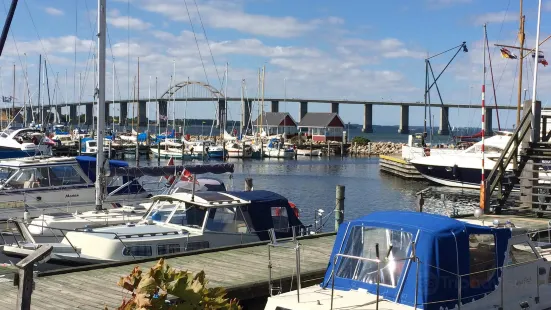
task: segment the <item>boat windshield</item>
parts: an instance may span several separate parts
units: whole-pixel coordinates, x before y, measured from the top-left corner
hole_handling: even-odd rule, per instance
[[[408,257],[410,245],[412,241],[412,237],[411,233],[383,228],[379,228],[355,226],[351,230],[342,253],[350,256],[338,258],[336,276],[366,283],[373,284],[377,283],[377,272],[376,251],[375,244],[379,244],[379,252],[381,257],[380,270],[380,283],[387,286],[396,287],[401,275],[405,269],[408,262],[404,259]],[[372,261],[357,259],[364,258],[372,259]],[[388,254],[388,259],[383,258]]]
[[[484,153],[486,154],[491,153],[501,153],[503,150],[501,148],[493,146],[485,145],[484,149]],[[475,153],[480,153],[481,151],[481,144],[476,144],[463,151],[466,153],[474,154]]]
[[[202,228],[207,212],[206,208],[199,207],[181,202],[177,204],[170,203],[165,201],[161,201],[151,207],[151,209],[147,216],[147,217],[157,222],[164,222],[178,225],[191,227],[199,229]]]
[[[6,179],[4,187],[8,187],[13,189],[46,187],[53,186],[61,186],[86,184],[86,181],[78,172],[75,165],[59,165],[61,166],[43,167],[33,167],[18,169],[12,169],[14,170],[11,176]]]
[[[11,167],[0,167],[0,185],[2,185],[12,177],[18,170],[18,169]]]

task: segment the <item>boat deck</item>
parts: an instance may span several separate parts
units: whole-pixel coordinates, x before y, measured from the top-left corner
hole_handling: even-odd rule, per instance
[[[116,285],[120,277],[128,275],[136,264],[144,270],[154,265],[158,259],[104,264],[57,270],[42,273],[35,280],[36,285],[32,295],[32,310],[89,309],[117,309],[124,298],[131,295]],[[170,266],[195,273],[204,270],[210,286],[220,286],[226,288],[229,297],[241,299],[241,300],[268,297],[268,248],[266,241],[252,244],[196,251],[168,256],[167,261]],[[300,247],[302,287],[320,283],[325,271],[335,237],[335,233],[327,233],[300,238]],[[288,248],[279,247],[271,249],[273,269],[272,274],[274,286],[282,286],[284,292],[296,287],[295,262],[295,251]],[[15,309],[18,290],[10,281],[0,282],[0,309]],[[291,282],[294,276],[295,281]]]

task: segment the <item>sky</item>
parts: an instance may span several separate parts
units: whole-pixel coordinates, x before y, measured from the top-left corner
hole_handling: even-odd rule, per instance
[[[347,0],[107,0],[108,30],[106,99],[112,101],[115,76],[114,99],[133,97],[138,88],[136,80],[139,57],[140,63],[139,95],[143,98],[166,91],[170,84],[188,80],[206,83],[224,92],[223,80],[226,62],[228,66],[227,96],[240,97],[242,90],[248,98],[258,97],[258,70],[265,65],[265,98],[275,97],[408,102],[423,101],[425,77],[425,58],[467,42],[468,53],[460,52],[439,79],[438,85],[444,103],[480,105],[483,79],[483,26],[486,22],[496,96],[494,100],[490,69],[486,69],[487,105],[516,105],[518,60],[503,59],[494,44],[518,45],[519,2],[507,0],[403,0],[381,1]],[[96,52],[97,0],[24,0],[19,3],[0,62],[0,91],[5,97],[13,94],[13,65],[16,65],[15,100],[21,103],[30,93],[33,104],[37,104],[39,55],[46,58],[52,104],[93,100],[94,89],[94,56]],[[214,118],[216,111],[214,102],[177,103],[174,109],[177,118]],[[534,48],[536,40],[537,0],[524,0],[526,47]],[[479,126],[480,109],[450,109],[451,126]],[[398,125],[400,107],[373,106],[374,125]],[[546,108],[550,94],[551,68],[539,64],[538,97]],[[363,106],[340,104],[340,114],[344,122],[363,123]],[[539,41],[551,35],[551,20],[545,20],[551,11],[551,0],[544,0]],[[529,99],[532,92],[534,61],[529,56],[525,61],[523,85]],[[455,49],[430,60],[436,76],[455,53]],[[515,111],[500,111],[500,126],[510,129],[515,120]],[[425,109],[411,107],[409,125],[422,125]],[[298,120],[299,103],[280,103],[280,111],[287,111]],[[236,102],[229,107],[229,119],[240,119],[240,103]],[[330,104],[309,104],[310,112],[330,112]],[[11,1],[1,0],[0,13],[5,16]],[[431,111],[438,127],[440,108],[434,107]],[[147,107],[151,118],[155,115],[156,106],[152,103]],[[540,45],[544,53],[551,47],[550,40]],[[431,94],[432,104],[439,104],[435,89]],[[494,128],[498,124],[494,113]]]

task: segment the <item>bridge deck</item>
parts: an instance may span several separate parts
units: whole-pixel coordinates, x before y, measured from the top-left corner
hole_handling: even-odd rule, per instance
[[[125,297],[131,296],[116,284],[121,276],[128,275],[136,264],[144,270],[154,265],[157,260],[144,260],[130,262],[105,264],[45,272],[36,279],[36,286],[32,296],[32,310],[89,309],[116,309]],[[230,297],[253,298],[268,295],[267,283],[268,279],[268,251],[266,242],[192,252],[172,256],[166,260],[170,266],[193,272],[204,270],[211,286],[221,286],[226,288]],[[301,273],[311,280],[316,279],[311,283],[319,283],[327,265],[328,259],[335,237],[334,233],[305,237],[300,240],[301,248]],[[280,286],[280,279],[292,278],[295,267],[295,250],[286,248],[272,248],[274,285]],[[17,288],[7,281],[1,284],[0,309],[15,309],[17,296]],[[284,287],[287,292],[291,286],[288,280]]]

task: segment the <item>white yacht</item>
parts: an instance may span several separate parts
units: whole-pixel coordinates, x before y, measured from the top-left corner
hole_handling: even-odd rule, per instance
[[[70,264],[83,264],[118,261],[122,261],[160,256],[188,251],[247,243],[269,239],[269,230],[273,228],[278,238],[289,237],[304,231],[304,227],[286,198],[273,192],[265,191],[234,191],[232,192],[207,192],[177,193],[169,195],[159,195],[154,197],[152,206],[140,222],[133,224],[65,232],[65,238],[59,243],[53,244],[52,260]],[[37,243],[24,224],[17,226],[25,240],[3,246],[3,253],[9,256],[26,256],[44,243]]]
[[[2,209],[0,213],[0,218],[19,217],[25,208],[33,216],[37,216],[49,208],[88,206],[95,197],[95,190],[94,185],[95,177],[96,159],[88,156],[66,157],[49,157],[31,157],[0,160],[0,205]],[[108,207],[111,203],[125,200],[142,199],[147,197],[151,194],[144,190],[137,178],[126,176],[112,176],[107,179],[107,195],[104,206]],[[109,164],[110,168],[125,168],[129,164],[123,161],[111,160]]]
[[[482,162],[482,154],[481,150],[482,142],[478,142],[470,147],[457,153],[451,153],[447,154],[441,153],[428,156],[420,156],[413,159],[410,162],[424,177],[433,182],[448,186],[480,189]],[[487,176],[495,165],[496,161],[504,150],[511,137],[511,133],[502,135],[496,135],[485,139],[484,156],[484,168]],[[506,166],[506,171],[511,171],[512,165]]]
[[[343,224],[339,228],[324,277],[320,284],[269,297],[264,310],[271,310],[390,309],[396,310],[417,309],[433,310],[452,309],[551,309],[551,265],[547,250],[551,243],[534,242],[525,230],[502,226],[490,227],[471,224],[443,216],[425,213],[400,211],[372,212],[374,213]]]
[[[12,127],[5,130],[0,133],[0,159],[26,157],[40,155],[51,155],[52,150],[51,150],[53,143],[45,143],[45,138],[43,133],[39,129],[27,128],[23,128],[17,129]]]

